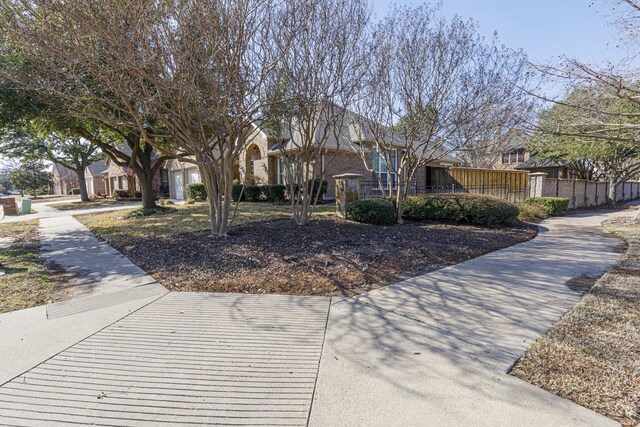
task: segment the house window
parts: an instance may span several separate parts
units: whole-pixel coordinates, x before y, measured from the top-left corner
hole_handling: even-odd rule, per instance
[[[278,172],[277,183],[280,184],[285,184],[285,168],[284,161],[282,157],[278,157]]]
[[[379,184],[376,175],[382,183],[386,189],[397,187],[397,150],[395,149],[388,151],[388,163],[385,159],[383,155],[378,155],[377,147],[372,147],[372,166],[374,173],[373,179],[374,183],[373,184],[374,188],[378,188]]]
[[[169,173],[168,169],[162,167],[161,172],[161,183],[160,192],[164,194],[168,194],[169,192]]]
[[[502,164],[510,164],[521,163],[525,161],[525,151],[522,147],[521,149],[517,149],[503,154],[502,159]]]

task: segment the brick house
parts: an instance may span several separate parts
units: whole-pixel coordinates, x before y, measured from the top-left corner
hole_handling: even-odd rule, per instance
[[[111,196],[115,190],[130,190],[134,193],[140,190],[137,178],[131,169],[116,164],[112,159],[108,158],[104,163],[106,168],[102,174],[106,187],[106,193]],[[163,181],[163,177],[167,175],[166,166],[163,166],[158,173],[155,174],[153,181],[153,188],[157,195],[162,195],[168,191],[168,183]]]
[[[343,126],[337,137],[332,134],[325,146],[325,150],[315,161],[325,171],[324,177],[328,182],[326,197],[330,199],[335,198],[335,180],[332,176],[347,173],[361,174],[364,181],[371,185],[375,179],[369,170],[373,169],[390,185],[395,185],[397,178],[392,172],[387,170],[385,162],[378,157],[360,128],[352,119],[351,124]],[[283,153],[296,149],[289,136],[282,138],[271,138],[259,123],[254,123],[248,146],[240,152],[239,160],[235,167],[234,175],[241,183],[248,177],[260,184],[285,184],[285,166]],[[181,200],[186,199],[186,186],[194,182],[201,182],[199,170],[195,164],[175,160],[168,162],[170,190],[171,198]],[[418,171],[415,180],[420,186],[429,186],[432,170],[459,165],[461,161],[451,156],[442,154]],[[399,138],[392,161],[396,161],[403,144]],[[359,152],[356,147],[365,147]],[[357,117],[354,113],[351,117]]]
[[[53,184],[53,193],[56,195],[66,195],[71,193],[73,188],[79,188],[79,181],[76,173],[55,162],[52,167],[52,172],[51,172]]]
[[[186,186],[192,183],[202,182],[198,168],[195,164],[173,160],[169,160],[163,170],[163,179],[167,183],[168,191],[170,198],[178,200],[186,200]]]
[[[85,177],[88,196],[105,195],[109,195],[107,188],[107,180],[104,174],[108,168],[105,161],[99,160],[85,168]]]
[[[396,168],[392,166],[388,168],[384,161],[372,146],[371,140],[353,118],[348,124],[343,126],[337,136],[332,134],[326,143],[324,151],[315,162],[321,165],[328,184],[326,198],[331,199],[335,198],[335,180],[333,176],[348,173],[355,173],[363,176],[363,182],[369,182],[369,185],[378,185],[376,179],[370,171],[374,170],[387,185],[397,185],[398,178],[393,172]],[[286,136],[279,140],[269,137],[266,131],[256,124],[252,141],[247,148],[240,153],[240,162],[238,166],[239,178],[248,175],[256,177],[261,183],[270,184],[285,184],[284,155],[288,150],[295,150],[297,146],[289,141],[297,136]],[[421,186],[429,186],[432,168],[441,168],[460,165],[460,160],[445,154],[435,155],[436,159],[420,169],[414,178],[415,182]],[[404,146],[400,135],[396,134],[397,141],[397,148],[393,148],[392,162],[397,162],[398,155]],[[400,177],[400,181],[404,181],[404,177]]]

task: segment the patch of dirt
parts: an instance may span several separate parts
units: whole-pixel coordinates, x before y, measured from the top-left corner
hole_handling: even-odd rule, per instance
[[[523,224],[500,227],[483,227],[468,225],[433,223],[408,223],[391,227],[382,227],[357,223],[332,217],[314,219],[305,227],[296,226],[288,219],[249,224],[232,229],[228,238],[212,238],[205,232],[179,234],[166,239],[117,237],[108,239],[110,243],[168,288],[180,291],[230,292],[253,293],[275,293],[301,295],[351,295],[363,292],[444,267],[499,249],[529,240],[537,233],[533,227]]]

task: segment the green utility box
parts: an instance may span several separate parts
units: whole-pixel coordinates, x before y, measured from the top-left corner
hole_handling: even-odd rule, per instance
[[[27,214],[31,213],[31,207],[32,201],[29,199],[22,199],[21,208],[21,213],[23,214]]]

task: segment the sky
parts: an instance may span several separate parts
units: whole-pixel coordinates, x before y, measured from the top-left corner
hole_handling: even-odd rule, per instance
[[[452,17],[457,14],[463,18],[472,18],[478,23],[481,33],[489,38],[495,30],[501,43],[511,48],[522,48],[532,62],[544,64],[556,63],[562,55],[595,65],[602,65],[610,61],[617,63],[625,54],[623,48],[617,48],[616,30],[611,23],[613,19],[602,5],[603,1],[596,1],[597,5],[591,6],[592,0],[441,0],[441,12],[447,17]],[[390,2],[383,0],[373,0],[373,14],[380,16],[385,15],[389,9]],[[396,0],[396,4],[418,6],[426,0]]]

